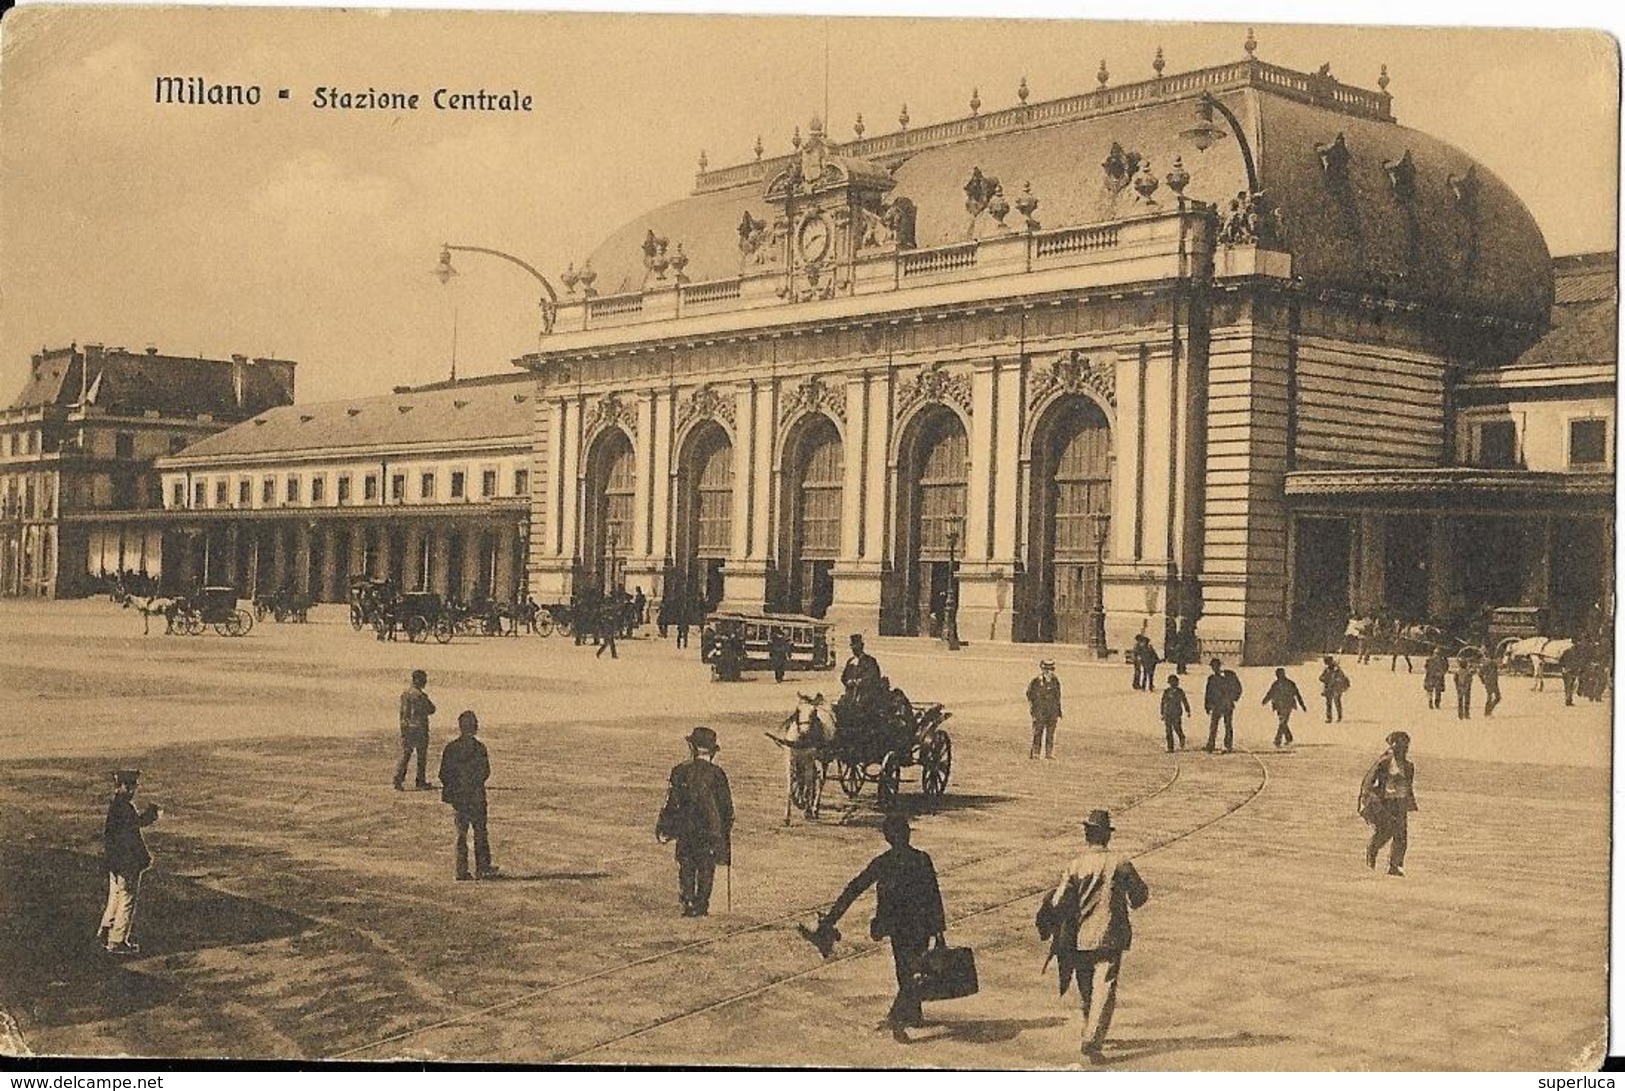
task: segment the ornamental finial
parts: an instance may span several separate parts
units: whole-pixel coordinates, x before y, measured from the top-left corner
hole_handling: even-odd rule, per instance
[[[754,147],[755,159],[760,162],[765,149],[760,134],[758,134],[755,141]]]
[[[1377,83],[1381,91],[1386,93],[1388,87],[1391,82],[1386,64],[1380,66],[1380,74]]]
[[[1024,74],[1020,79],[1017,91],[1017,96],[1019,101],[1022,106],[1026,106],[1030,93],[1027,77]]]
[[[860,111],[857,115],[853,126],[856,137],[861,140],[865,131],[865,124],[863,120],[863,116]]]
[[[698,159],[698,169],[701,174],[705,173],[708,168],[708,158],[704,149],[701,149]]]
[[[800,131],[799,125],[795,126],[791,143],[793,148],[798,151],[801,148],[803,141]]]
[[[909,128],[910,118],[907,105],[904,103],[901,108],[899,119],[899,123],[902,130],[905,131]]]
[[[1258,46],[1254,29],[1249,27],[1246,39],[1242,45],[1249,59],[1253,57]]]
[[[969,103],[971,113],[973,117],[979,114],[981,103],[979,96],[979,89],[973,88],[972,94]]]
[[[1102,59],[1096,75],[1096,78],[1100,88],[1103,89],[1107,86],[1109,79],[1109,75],[1106,63],[1104,59]]]
[[[1157,46],[1152,66],[1157,78],[1161,78],[1166,64],[1162,46]]]

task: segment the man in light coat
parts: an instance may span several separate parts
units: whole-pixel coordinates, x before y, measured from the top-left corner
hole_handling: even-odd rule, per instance
[[[1038,918],[1040,936],[1051,940],[1051,956],[1057,959],[1061,994],[1076,980],[1083,1017],[1082,1052],[1091,1063],[1100,1063],[1114,1008],[1122,958],[1131,945],[1130,910],[1145,905],[1150,892],[1131,861],[1108,849],[1114,828],[1108,810],[1095,809],[1084,822],[1085,849],[1066,869],[1057,887],[1046,896]]]
[[[108,952],[117,955],[139,954],[139,945],[131,940],[136,913],[142,874],[151,866],[152,859],[140,829],[157,821],[160,813],[156,805],[150,803],[138,813],[133,803],[140,771],[123,768],[114,773],[115,789],[104,824],[103,843],[105,868],[108,874],[108,897],[97,937]]]

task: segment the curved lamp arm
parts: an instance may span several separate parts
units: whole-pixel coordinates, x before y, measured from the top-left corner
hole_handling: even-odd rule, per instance
[[[1256,168],[1249,142],[1246,138],[1238,118],[1230,109],[1210,93],[1204,93],[1200,101],[1204,106],[1216,111],[1225,119],[1237,140],[1247,174],[1250,194],[1259,192],[1259,182]]]
[[[550,281],[537,269],[529,263],[511,254],[492,248],[444,243],[442,266],[449,270],[449,253],[454,251],[484,254],[504,260],[523,269],[540,282],[548,295],[541,305],[544,326],[543,334],[552,332],[557,315],[558,295]]]

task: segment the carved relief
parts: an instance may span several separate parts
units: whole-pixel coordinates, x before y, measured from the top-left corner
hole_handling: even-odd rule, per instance
[[[601,396],[588,412],[585,423],[585,435],[592,436],[607,427],[618,425],[635,439],[638,434],[638,430],[635,410],[627,406],[619,393],[608,393]]]
[[[1126,151],[1118,142],[1113,142],[1108,155],[1101,164],[1105,177],[1105,183],[1108,190],[1114,194],[1121,192],[1138,172],[1143,158],[1138,151]]]
[[[900,250],[915,249],[915,230],[917,211],[915,203],[904,196],[882,204],[876,209],[860,206],[857,210],[859,225],[857,247],[859,251],[894,248]]]
[[[691,422],[703,418],[724,422],[730,430],[734,430],[736,417],[734,400],[719,392],[709,384],[703,384],[694,390],[682,401],[678,414],[678,429],[686,428]]]
[[[1109,360],[1096,360],[1075,349],[1060,354],[1045,368],[1036,368],[1030,373],[1028,385],[1029,408],[1034,408],[1053,396],[1091,392],[1112,407],[1116,408],[1115,387],[1115,365]]]
[[[1316,144],[1315,149],[1321,163],[1324,178],[1329,185],[1342,186],[1348,182],[1348,169],[1352,155],[1347,146],[1344,133],[1340,132],[1330,144]]]
[[[896,403],[896,416],[900,419],[917,404],[927,402],[957,406],[966,417],[970,416],[972,409],[971,381],[968,376],[945,371],[941,364],[933,364],[924,368],[900,389]]]
[[[1228,211],[1222,216],[1217,237],[1220,243],[1236,245],[1256,244],[1268,247],[1285,243],[1284,217],[1280,209],[1273,207],[1262,192],[1250,194],[1242,191],[1229,204]]]
[[[1408,203],[1415,199],[1417,192],[1416,184],[1417,176],[1416,168],[1410,151],[1407,149],[1398,161],[1384,161],[1384,169],[1388,176],[1393,193],[1397,200]]]
[[[781,428],[803,412],[823,412],[845,425],[845,385],[839,382],[829,384],[814,374],[789,389],[785,393],[780,415]]]

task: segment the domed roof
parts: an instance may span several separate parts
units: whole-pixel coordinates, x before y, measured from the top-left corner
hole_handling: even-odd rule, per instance
[[[1203,153],[1188,138],[1203,93],[1235,115],[1256,158],[1256,173],[1267,207],[1279,211],[1283,247],[1292,253],[1294,275],[1309,286],[1389,295],[1456,310],[1544,323],[1552,302],[1551,261],[1542,233],[1517,195],[1482,165],[1438,138],[1394,123],[1387,114],[1388,96],[1251,61],[856,142],[838,149],[843,155],[872,159],[893,170],[892,198],[907,197],[917,207],[916,242],[922,248],[965,241],[971,228],[963,190],[974,169],[999,180],[1012,203],[1029,183],[1044,228],[1110,221],[1140,211],[1133,187],[1110,177],[1103,163],[1114,154],[1149,162],[1165,206],[1170,195],[1166,179],[1177,158],[1190,178],[1184,194],[1224,208],[1250,185],[1241,148],[1229,131]],[[600,292],[634,291],[644,285],[641,243],[649,229],[684,247],[689,281],[733,278],[741,273],[738,227],[744,214],[770,222],[775,210],[764,198],[765,182],[783,168],[780,159],[701,174],[699,191],[637,218],[611,236],[590,258]]]

